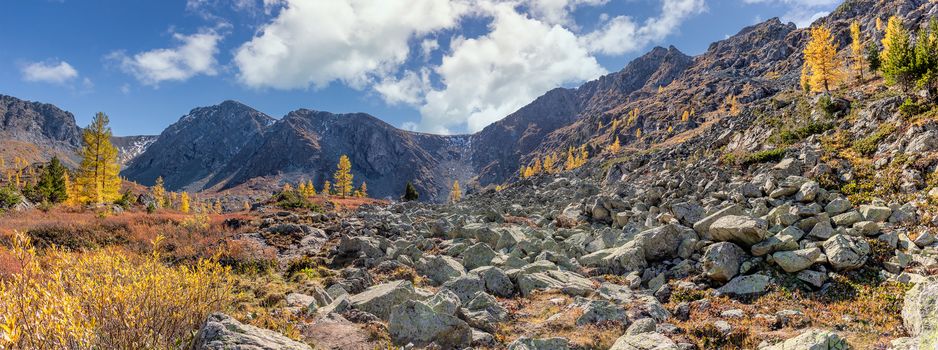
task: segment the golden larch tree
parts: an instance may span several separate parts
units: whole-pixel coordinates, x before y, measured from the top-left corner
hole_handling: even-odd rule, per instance
[[[362,183],[358,191],[360,197],[366,197],[368,196],[367,191],[367,186],[366,182],[362,182]]]
[[[181,203],[180,204],[180,211],[184,213],[189,213],[190,211],[190,200],[188,192],[182,192],[180,199]]]
[[[316,191],[312,181],[308,179],[307,183],[306,188],[307,186],[307,194],[306,192],[307,197],[312,197],[317,195]]]
[[[829,92],[831,87],[837,83],[839,79],[839,75],[838,68],[842,66],[839,62],[836,55],[837,51],[834,45],[830,30],[822,25],[811,29],[811,34],[810,39],[804,50],[804,55],[805,63],[809,70],[809,79],[812,90],[823,88],[823,92]]]
[[[618,152],[622,149],[621,148],[620,142],[618,136],[616,136],[613,143],[609,145],[607,149],[610,153],[615,154],[620,153]]]
[[[156,179],[154,185],[150,189],[151,194],[154,198],[157,207],[165,207],[165,200],[166,192],[164,186],[164,181],[161,176]]]
[[[458,180],[454,180],[451,191],[450,198],[451,202],[456,203],[454,202],[458,202],[461,198],[462,194],[461,193],[460,185]]]
[[[328,196],[332,193],[331,182],[327,180],[324,183],[322,190],[322,195],[327,196]]]
[[[85,203],[103,204],[117,200],[120,196],[119,192],[121,184],[119,173],[120,167],[117,160],[117,148],[111,144],[112,133],[109,124],[108,115],[98,112],[91,123],[82,133],[83,145],[80,152],[82,159],[76,183],[79,189],[80,196],[79,201]]]
[[[351,169],[352,165],[347,155],[341,155],[336,170],[333,177],[335,182],[335,189],[338,195],[345,197],[350,195],[353,190],[353,174],[351,174]]]
[[[863,77],[864,55],[862,42],[863,40],[859,22],[854,20],[850,26],[851,38],[851,49],[853,65],[857,75],[858,79],[862,81]]]

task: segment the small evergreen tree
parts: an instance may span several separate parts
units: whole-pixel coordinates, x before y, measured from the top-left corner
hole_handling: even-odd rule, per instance
[[[42,201],[54,204],[61,203],[68,199],[68,189],[66,183],[66,170],[57,157],[53,157],[44,169],[41,175],[37,187],[37,191]]]
[[[403,198],[404,201],[414,201],[419,199],[419,194],[416,189],[411,182],[407,182],[405,188],[405,190]]]
[[[873,72],[879,71],[881,67],[880,52],[878,46],[874,43],[869,43],[866,48],[866,61],[868,65],[868,71]]]

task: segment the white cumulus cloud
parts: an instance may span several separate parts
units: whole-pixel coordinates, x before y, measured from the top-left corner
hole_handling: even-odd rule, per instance
[[[743,0],[744,3],[753,4],[759,3],[766,4],[773,4],[783,6],[787,8],[787,12],[780,18],[787,22],[793,22],[799,27],[803,28],[808,26],[819,18],[827,15],[834,7],[842,2],[841,0]]]
[[[409,42],[412,38],[455,26],[459,18],[468,8],[464,2],[445,0],[380,1],[358,0],[286,0],[285,6],[271,22],[263,26],[255,37],[237,49],[234,61],[239,70],[238,79],[249,87],[288,89],[315,87],[324,87],[335,80],[357,88],[361,88],[372,82],[376,76],[383,76],[398,69],[410,54]]]
[[[75,78],[79,75],[77,70],[66,61],[47,61],[45,62],[32,62],[23,66],[21,71],[24,80],[32,82],[41,82],[57,84],[63,84]]]
[[[675,31],[686,18],[705,11],[706,6],[703,0],[662,0],[661,15],[648,19],[640,24],[628,16],[618,16],[611,19],[600,29],[584,36],[581,41],[593,52],[611,55],[617,55],[637,50],[655,42],[659,42]]]
[[[218,51],[218,45],[223,36],[214,29],[203,29],[197,33],[189,35],[174,33],[172,38],[179,43],[176,47],[151,50],[142,52],[129,56],[122,52],[115,52],[109,55],[110,59],[115,60],[123,71],[132,75],[144,85],[156,86],[165,81],[185,81],[197,75],[206,75],[213,76],[217,74],[217,62],[215,56]]]

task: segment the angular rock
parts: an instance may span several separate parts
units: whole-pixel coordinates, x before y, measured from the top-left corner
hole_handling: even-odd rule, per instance
[[[701,260],[704,272],[707,277],[719,282],[726,282],[730,280],[738,274],[740,264],[747,256],[744,250],[732,242],[718,242],[707,247]]]
[[[846,350],[850,349],[848,343],[836,333],[824,330],[815,329],[811,329],[795,337],[786,340],[782,342],[763,349],[764,350]]]
[[[697,233],[705,238],[709,237],[710,226],[716,221],[724,216],[733,215],[744,215],[744,211],[742,207],[734,204],[719,210],[708,216],[694,223],[693,228]]]
[[[772,283],[772,278],[768,276],[759,274],[755,274],[753,275],[740,276],[733,279],[728,283],[718,289],[719,293],[727,295],[739,296],[743,296],[759,294],[766,292],[768,290],[768,286]]]
[[[736,215],[728,215],[717,220],[711,224],[709,232],[714,241],[731,241],[744,246],[748,247],[760,242],[765,239],[770,235],[766,229],[766,221],[746,216]]]
[[[388,330],[395,344],[404,345],[410,343],[420,347],[426,346],[431,342],[448,349],[461,349],[469,346],[472,341],[472,329],[467,323],[453,315],[437,312],[425,303],[413,300],[405,300],[391,312],[388,322]]]
[[[800,249],[800,250],[775,252],[772,257],[774,262],[787,272],[792,273],[798,272],[806,269],[812,265],[821,256],[821,250],[817,248]]]
[[[382,319],[386,320],[390,316],[391,312],[395,307],[408,300],[422,299],[415,290],[410,281],[401,280],[382,284],[371,287],[361,293],[354,295],[349,298],[349,302],[353,308],[370,313]]]
[[[486,291],[494,295],[502,297],[511,297],[514,293],[514,286],[507,274],[502,270],[500,268],[488,266],[479,268],[472,271],[472,272],[480,276]]]
[[[902,312],[902,317],[905,328],[911,336],[920,338],[922,349],[931,349],[938,346],[938,306],[938,280],[932,279],[915,285],[905,294]]]
[[[307,350],[313,350],[310,346],[293,340],[276,332],[241,323],[226,314],[215,313],[210,315],[196,336],[192,348],[196,350],[258,349]]]
[[[825,241],[822,246],[830,264],[837,270],[848,270],[861,267],[865,262],[871,250],[869,245],[863,238],[838,234]]]
[[[617,339],[613,346],[608,350],[677,350],[679,349],[675,343],[669,338],[659,333],[638,333],[640,334],[630,335],[626,334]]]

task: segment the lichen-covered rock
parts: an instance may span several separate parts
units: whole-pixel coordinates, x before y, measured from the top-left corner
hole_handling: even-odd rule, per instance
[[[729,215],[721,218],[712,223],[709,228],[710,236],[716,241],[730,241],[747,247],[760,242],[767,238],[770,234],[766,230],[767,224],[765,221],[747,216],[737,215]]]
[[[826,240],[823,244],[824,251],[831,265],[837,270],[847,270],[859,268],[865,263],[871,250],[869,245],[863,238],[841,234],[837,234]]]
[[[739,271],[740,264],[747,256],[746,252],[734,243],[730,242],[718,242],[707,247],[701,260],[704,272],[707,277],[719,282],[727,282],[737,275]]]
[[[446,349],[461,349],[470,345],[472,341],[472,329],[465,321],[461,320],[454,315],[436,311],[428,305],[422,302],[413,300],[407,300],[394,308],[390,315],[388,322],[388,330],[395,344],[404,345],[411,343],[421,347],[426,346],[432,342]]]
[[[799,335],[764,349],[762,350],[848,350],[850,347],[847,342],[836,333],[828,331],[815,329],[811,329]]]
[[[410,281],[401,280],[382,284],[371,287],[361,293],[354,295],[349,298],[349,302],[353,308],[370,313],[380,318],[385,320],[390,316],[391,312],[395,307],[408,300],[418,300],[423,299],[416,291]]]
[[[728,283],[717,290],[722,294],[738,296],[743,296],[759,294],[766,292],[773,279],[769,276],[758,274],[752,275],[740,276],[733,279]]]
[[[617,339],[613,346],[608,350],[677,350],[679,349],[675,343],[669,338],[659,333],[640,333],[632,335],[626,334]]]
[[[938,280],[932,279],[915,285],[905,294],[902,315],[904,326],[911,336],[916,337],[921,349],[930,349],[938,347]]]
[[[255,350],[269,349],[274,350],[313,350],[310,346],[293,340],[277,332],[243,324],[225,314],[216,313],[209,316],[205,323],[199,331],[193,344],[192,348],[196,350],[227,350],[232,349]]]

